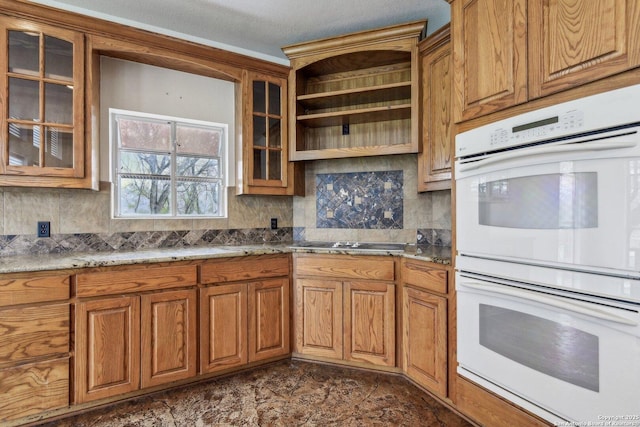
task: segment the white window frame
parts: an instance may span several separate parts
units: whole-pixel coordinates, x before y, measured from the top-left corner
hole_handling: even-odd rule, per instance
[[[189,119],[141,112],[111,108],[109,108],[109,145],[110,155],[109,176],[112,187],[111,196],[112,207],[111,211],[113,219],[212,219],[227,218],[227,196],[229,184],[228,176],[229,150],[228,124]],[[170,214],[143,214],[129,215],[120,213],[120,191],[118,177],[118,168],[120,164],[120,149],[118,140],[117,121],[119,117],[137,119],[163,121],[172,123],[171,150],[171,166],[170,181],[172,195],[170,204],[171,208]],[[176,148],[175,127],[179,124],[222,129],[223,137],[221,143],[221,150],[219,158],[220,177],[211,180],[220,180],[219,206],[219,215],[177,214],[176,199],[175,195],[176,185],[175,165],[176,161]]]

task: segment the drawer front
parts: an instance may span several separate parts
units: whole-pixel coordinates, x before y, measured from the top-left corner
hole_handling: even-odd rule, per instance
[[[69,405],[69,357],[25,365],[17,367],[0,370],[0,414],[0,421],[12,420],[49,410],[65,407]]]
[[[70,276],[67,274],[52,274],[32,273],[28,274],[11,275],[13,274],[0,275],[0,306],[35,303],[64,300],[70,298]]]
[[[7,362],[15,362],[48,355],[64,354],[68,355],[69,349],[70,319],[70,307],[67,303],[48,306],[25,307],[0,310],[0,366]]]
[[[393,281],[395,280],[395,263],[392,257],[363,257],[343,255],[333,256],[311,255],[313,256],[297,256],[295,263],[295,272],[297,276],[317,276],[329,278],[363,279]]]
[[[78,297],[85,297],[124,293],[158,290],[197,285],[197,267],[193,265],[182,265],[180,266],[149,266],[145,268],[81,273],[76,276],[76,292]]]
[[[410,261],[405,261],[402,270],[402,279],[404,283],[428,290],[446,294],[448,290],[448,271],[445,269],[434,268],[425,263]]]
[[[224,259],[206,262],[201,265],[201,282],[205,284],[210,283],[218,283],[274,277],[289,276],[289,259],[288,255],[267,255],[265,256],[255,256],[243,258]]]

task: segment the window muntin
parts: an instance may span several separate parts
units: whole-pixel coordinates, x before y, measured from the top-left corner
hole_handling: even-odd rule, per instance
[[[115,110],[111,110],[112,132],[111,138],[114,149],[114,217],[127,218],[217,217],[226,217],[226,201],[225,162],[228,126],[221,124]]]

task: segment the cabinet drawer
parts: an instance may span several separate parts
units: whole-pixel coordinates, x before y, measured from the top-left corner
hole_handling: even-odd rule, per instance
[[[295,271],[297,276],[318,276],[328,278],[336,278],[357,279],[380,280],[393,281],[395,278],[395,263],[393,259],[389,257],[364,257],[340,255],[335,256],[310,255],[312,256],[297,256],[295,266]]]
[[[201,266],[201,283],[218,283],[261,278],[289,276],[289,257],[285,255],[270,256],[257,256],[245,258],[237,258],[217,260],[203,263]]]
[[[188,286],[194,286],[197,282],[197,269],[195,265],[182,265],[180,266],[150,266],[146,268],[141,268],[111,271],[111,270],[95,272],[81,273],[76,276],[76,292],[78,297],[86,297],[122,293],[149,291]]]
[[[448,270],[435,268],[421,262],[405,261],[402,271],[402,279],[404,283],[416,286],[425,289],[441,293],[446,294],[448,290]]]
[[[70,307],[66,303],[57,305],[34,307],[25,307],[0,310],[0,360],[0,366],[6,362],[14,362],[42,356],[69,353]]]
[[[0,306],[4,306],[22,304],[64,300],[70,298],[70,276],[67,274],[54,274],[30,273],[28,274],[14,274],[0,275]]]
[[[25,365],[0,370],[0,414],[0,422],[19,418],[49,410],[65,407],[69,405],[69,357]]]

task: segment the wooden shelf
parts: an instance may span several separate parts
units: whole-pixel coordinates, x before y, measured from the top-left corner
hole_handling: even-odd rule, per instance
[[[338,126],[348,124],[352,124],[371,123],[383,121],[407,119],[411,117],[411,104],[400,104],[387,106],[373,107],[343,111],[305,115],[297,117],[298,122],[308,127],[316,127]]]
[[[328,92],[301,95],[297,97],[298,102],[307,110],[313,110],[375,103],[402,100],[410,100],[411,96],[411,81],[393,83],[370,87],[361,87],[339,90]]]

